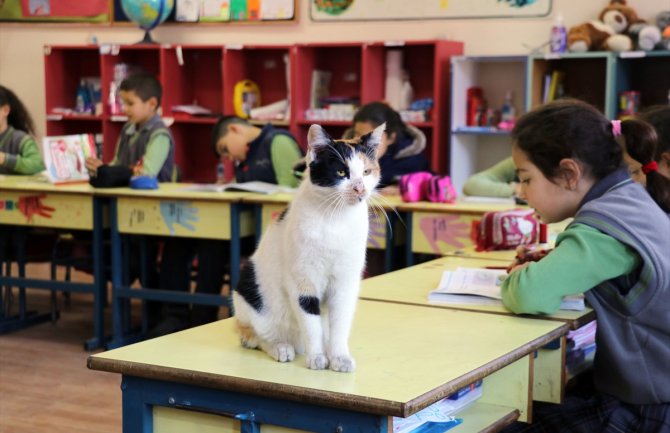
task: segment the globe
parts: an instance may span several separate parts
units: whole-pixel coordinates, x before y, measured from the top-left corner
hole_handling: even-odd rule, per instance
[[[129,19],[138,25],[141,29],[145,30],[144,38],[140,43],[155,43],[151,37],[150,30],[151,30],[166,20],[171,13],[174,7],[175,0],[121,0],[122,10]]]

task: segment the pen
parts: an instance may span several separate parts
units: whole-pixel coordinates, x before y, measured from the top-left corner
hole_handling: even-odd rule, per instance
[[[500,270],[505,270],[509,267],[505,266],[485,266],[485,269]]]

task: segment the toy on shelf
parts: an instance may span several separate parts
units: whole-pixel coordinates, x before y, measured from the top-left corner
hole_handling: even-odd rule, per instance
[[[626,0],[612,0],[600,13],[597,19],[571,27],[568,32],[568,49],[572,52],[598,51],[600,50],[620,52],[636,49],[651,50],[660,40],[660,32],[656,26],[650,25],[638,17],[636,10],[626,4]]]
[[[250,80],[246,79],[235,83],[234,90],[233,101],[235,113],[238,117],[245,118],[249,118],[251,110],[261,105],[261,99],[260,90],[257,84]]]

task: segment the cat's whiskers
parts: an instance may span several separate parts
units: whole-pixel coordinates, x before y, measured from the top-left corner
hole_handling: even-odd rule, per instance
[[[370,208],[374,214],[376,221],[380,221],[379,214],[383,215],[384,219],[386,220],[386,224],[388,228],[392,233],[393,228],[390,219],[387,214],[386,210],[380,204],[375,202],[373,198],[375,196],[371,196],[369,201],[370,205]]]
[[[406,228],[405,222],[394,206],[392,205],[391,201],[387,199],[384,195],[375,191],[371,197],[371,201],[379,200],[380,202],[384,202],[387,206],[393,210],[393,212],[398,218],[402,225]],[[374,203],[384,209],[385,214],[387,213],[383,206],[378,203]],[[388,221],[388,215],[387,218]]]

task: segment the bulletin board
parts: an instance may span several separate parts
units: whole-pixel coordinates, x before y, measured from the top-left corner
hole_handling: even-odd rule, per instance
[[[94,22],[109,23],[111,15],[111,7],[110,0],[0,0],[0,21],[35,22]]]
[[[549,15],[552,7],[552,0],[408,0],[310,0],[310,18],[314,21],[368,21],[377,20],[452,19],[511,18],[540,17]]]

